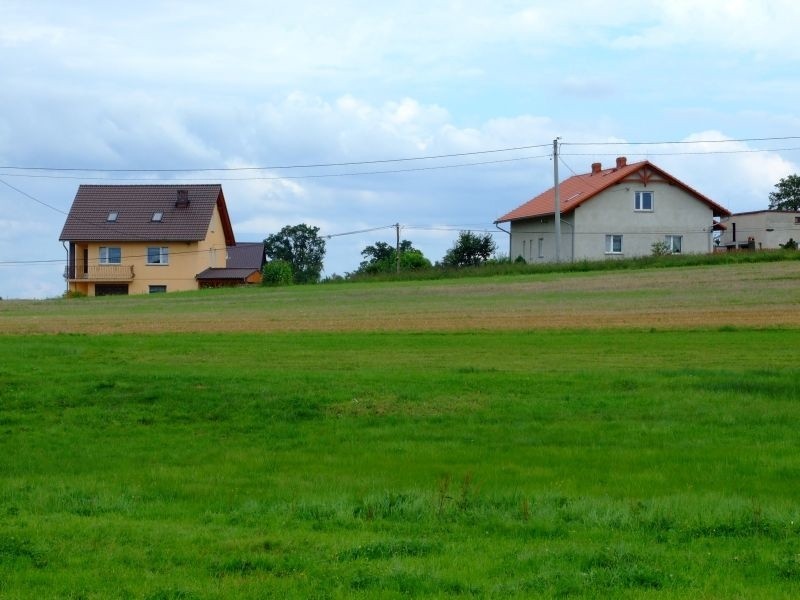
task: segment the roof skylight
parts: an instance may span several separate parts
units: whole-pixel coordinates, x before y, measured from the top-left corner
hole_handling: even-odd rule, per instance
[[[163,212],[161,211],[157,211],[152,214],[151,222],[161,222],[163,219]]]
[[[108,214],[107,218],[107,222],[116,222],[118,217],[118,211],[110,211]]]

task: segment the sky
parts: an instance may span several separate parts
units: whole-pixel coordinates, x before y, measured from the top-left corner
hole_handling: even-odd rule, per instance
[[[560,137],[560,177],[589,172],[592,161],[610,165],[619,154],[632,161],[648,159],[733,212],[764,209],[778,180],[800,170],[800,37],[800,4],[794,0],[717,0],[521,2],[496,0],[375,2],[371,1],[139,1],[134,3],[0,0],[0,298],[49,298],[63,294],[66,252],[57,238],[80,183],[222,183],[237,241],[258,241],[290,224],[318,226],[327,243],[324,277],[356,271],[366,245],[396,240],[393,225],[432,261],[440,260],[462,230],[494,232],[500,253],[508,250],[508,236],[495,228],[494,220],[553,185],[552,141]]]

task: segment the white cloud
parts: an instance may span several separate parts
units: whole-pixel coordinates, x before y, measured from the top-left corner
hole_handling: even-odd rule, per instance
[[[612,42],[615,47],[627,50],[639,50],[656,47],[679,47],[687,44],[691,47],[716,52],[723,50],[741,51],[765,58],[776,50],[785,55],[797,57],[799,48],[796,42],[796,24],[800,19],[800,5],[792,0],[710,0],[699,3],[693,0],[665,0],[656,4],[647,25],[638,32],[620,35]]]
[[[192,177],[222,181],[239,239],[261,239],[284,225],[302,222],[320,225],[327,234],[396,223],[444,229],[406,231],[432,260],[439,260],[460,227],[486,224],[552,184],[551,140],[558,135],[565,141],[671,140],[710,135],[737,138],[793,135],[799,130],[796,25],[800,18],[800,5],[787,0],[633,1],[546,3],[449,0],[435,3],[411,0],[401,5],[361,1],[280,3],[233,0],[223,5],[209,2],[26,2],[9,0],[0,4],[0,63],[5,93],[0,96],[0,164],[122,168],[260,167],[377,161],[369,165],[159,175],[161,180]],[[798,169],[796,152],[653,156],[654,161],[712,198],[735,210],[761,209],[776,180]],[[57,240],[64,216],[0,186],[0,209],[18,228],[0,229],[1,259],[14,253],[58,259],[64,252]],[[61,174],[84,179],[12,178],[23,191],[66,211],[79,184],[95,174]],[[328,270],[342,273],[358,266],[360,248],[380,238],[368,234],[330,240]],[[426,161],[376,162],[394,158],[474,152],[536,144],[543,148]],[[386,174],[327,177],[347,173],[438,167],[519,158],[480,166]],[[585,172],[595,156],[564,156],[568,166]],[[0,268],[0,295],[8,297],[15,278]],[[757,143],[741,143],[730,148],[756,150]],[[49,284],[59,294],[63,282],[57,278]]]

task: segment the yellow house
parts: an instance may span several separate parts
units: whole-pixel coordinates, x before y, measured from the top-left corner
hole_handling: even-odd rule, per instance
[[[93,296],[116,294],[136,294],[199,289],[198,274],[226,267],[227,248],[236,245],[221,185],[80,185],[60,237],[61,242],[68,242],[68,261],[66,274],[70,291]]]

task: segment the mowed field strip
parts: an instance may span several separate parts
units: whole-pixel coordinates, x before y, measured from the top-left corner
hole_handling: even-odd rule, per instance
[[[213,290],[156,297],[121,297],[32,302],[0,302],[0,333],[107,333],[184,332],[395,331],[520,330],[550,328],[629,328],[669,327],[685,328],[731,326],[759,327],[800,326],[800,261],[605,272],[555,274],[413,282],[339,284],[266,289]]]
[[[213,290],[171,295],[0,302],[0,598],[170,599],[285,598],[800,598],[800,368],[796,357],[800,331],[800,263],[790,262],[418,282],[338,284],[272,289]]]

